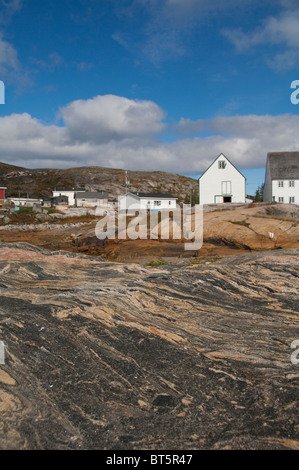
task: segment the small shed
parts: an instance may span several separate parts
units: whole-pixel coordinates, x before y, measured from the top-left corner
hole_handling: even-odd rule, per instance
[[[2,202],[3,203],[5,199],[5,190],[8,188],[1,186],[0,187],[0,202]]]
[[[54,207],[52,206],[64,205],[68,206],[69,200],[68,196],[64,195],[60,195],[51,198],[51,206]]]

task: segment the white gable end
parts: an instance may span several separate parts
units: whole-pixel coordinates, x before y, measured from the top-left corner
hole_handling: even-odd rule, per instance
[[[210,204],[231,202],[234,203],[245,203],[246,193],[245,182],[246,184],[246,179],[229,160],[225,155],[220,154],[214,161],[207,170],[203,173],[199,179],[199,204]]]

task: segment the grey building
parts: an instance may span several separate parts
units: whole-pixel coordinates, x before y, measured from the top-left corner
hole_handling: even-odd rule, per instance
[[[292,151],[290,152],[269,152],[267,155],[265,181],[263,195],[263,200],[266,202],[292,203],[299,204],[299,151]]]
[[[87,192],[83,191],[85,192],[76,192],[75,195],[75,205],[78,207],[92,207],[96,206],[107,205],[108,203],[108,198],[109,196],[107,192]]]

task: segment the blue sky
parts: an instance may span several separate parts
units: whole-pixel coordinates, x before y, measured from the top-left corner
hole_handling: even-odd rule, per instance
[[[299,106],[291,104],[291,83],[299,78],[299,0],[293,0],[174,0],[29,0],[0,0],[0,79],[5,83],[5,104],[0,105],[0,161],[31,168],[66,168],[85,165],[92,165],[141,170],[163,170],[197,177],[222,151],[247,177],[247,193],[253,193],[257,185],[263,183],[267,151],[299,150]]]

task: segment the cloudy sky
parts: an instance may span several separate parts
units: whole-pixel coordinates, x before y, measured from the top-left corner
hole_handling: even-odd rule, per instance
[[[0,0],[0,78],[5,84],[5,104],[0,104],[0,161],[31,168],[66,168],[85,165],[96,165],[127,169],[164,170],[196,177],[222,152],[248,177],[248,194],[263,181],[267,151],[299,150],[299,105],[291,103],[291,83],[299,78],[299,0],[144,0]]]

